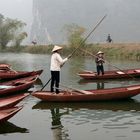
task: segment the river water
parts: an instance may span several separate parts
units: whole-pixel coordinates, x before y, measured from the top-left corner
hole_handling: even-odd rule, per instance
[[[94,140],[102,140],[100,139],[109,140],[107,139],[116,140],[138,140],[140,137],[140,95],[138,95],[129,100],[122,101],[104,102],[93,102],[71,103],[52,103],[42,102],[38,99],[30,95],[18,105],[24,105],[24,108],[19,112],[5,124],[0,124],[0,140],[41,140]],[[61,83],[70,87],[78,88],[83,89],[92,89],[107,88],[125,86],[135,84],[139,84],[140,80],[138,79],[115,80],[97,81],[85,81],[79,78],[76,73],[84,69],[89,70],[95,70],[95,64],[93,59],[73,58],[67,62],[62,69],[61,76]],[[6,63],[11,64],[13,69],[18,70],[30,71],[35,70],[43,69],[44,70],[40,78],[35,85],[30,91],[40,90],[44,84],[49,80],[50,76],[49,67],[50,59],[50,55],[38,55],[23,53],[16,54],[14,53],[0,53],[0,63]],[[110,63],[122,69],[133,68],[140,68],[140,62],[136,61],[129,61],[111,60]],[[105,65],[105,70],[112,69],[109,65]],[[49,85],[45,88],[49,90]]]

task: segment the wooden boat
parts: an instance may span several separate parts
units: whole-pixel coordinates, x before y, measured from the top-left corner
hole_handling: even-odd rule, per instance
[[[26,97],[30,94],[27,93],[26,94],[22,94],[11,96],[6,97],[2,98],[0,98],[0,109],[6,109],[14,106],[24,99]]]
[[[6,121],[12,117],[23,108],[22,106],[20,107],[14,107],[7,109],[0,110],[0,123],[3,122],[5,122]]]
[[[79,76],[85,79],[115,79],[119,78],[117,79],[123,78],[127,78],[140,77],[140,69],[128,69],[130,70],[125,70],[121,71],[117,70],[119,71],[116,70],[112,71],[105,71],[104,75],[97,75],[97,73],[92,71],[85,71],[87,70],[78,73]]]
[[[31,94],[34,96],[44,101],[54,101],[58,102],[79,101],[98,101],[115,100],[119,100],[129,98],[138,95],[140,92],[140,85],[134,85],[132,86],[122,87],[112,88],[96,90],[76,90],[78,89],[71,91],[66,89],[65,91],[60,91],[62,92],[58,94],[54,94],[49,91],[37,91]]]
[[[21,71],[7,70],[9,71],[5,70],[1,70],[0,68],[0,79],[5,79],[3,80],[8,79],[14,79],[21,78],[29,76],[39,75],[44,71],[42,70],[28,72],[26,71]]]
[[[33,76],[32,76],[18,79],[9,81],[8,82],[4,82],[0,84],[0,96],[5,95],[11,94],[17,92],[23,91],[28,89],[32,87],[33,83],[34,84],[38,77],[37,75]]]

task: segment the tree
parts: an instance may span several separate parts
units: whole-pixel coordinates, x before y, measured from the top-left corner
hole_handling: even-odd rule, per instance
[[[74,24],[66,25],[64,27],[65,32],[66,30],[67,39],[69,46],[75,48],[79,46],[81,42],[83,42],[83,45],[82,43],[83,47],[85,44],[86,43],[82,41],[84,40],[85,39],[81,36],[84,34],[85,30],[85,28],[80,26],[77,26],[79,25],[72,23]]]
[[[2,49],[5,49],[8,43],[15,40],[15,37],[16,39],[18,35],[21,36],[20,33],[22,30],[22,29],[26,24],[21,21],[20,21],[16,19],[4,18],[4,16],[0,14],[0,44],[2,47]],[[24,40],[23,36],[21,40],[20,38],[20,44],[23,38]]]
[[[1,13],[0,16],[0,27],[2,23],[4,18],[4,17]]]
[[[20,46],[20,45],[24,38],[25,39],[27,37],[27,33],[25,32],[21,32],[23,33],[20,33],[16,35],[15,35],[14,39],[13,43],[14,41],[14,45],[16,48]]]

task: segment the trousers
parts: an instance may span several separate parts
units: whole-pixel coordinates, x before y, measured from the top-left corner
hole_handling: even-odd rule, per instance
[[[104,75],[104,69],[103,65],[97,65],[97,73],[99,76],[101,71],[102,75]]]
[[[54,92],[54,88],[57,94],[58,94],[59,92],[59,88],[60,76],[60,71],[51,71],[51,88],[50,86],[51,90],[50,88],[51,92]],[[56,87],[54,87],[54,86],[55,86]]]

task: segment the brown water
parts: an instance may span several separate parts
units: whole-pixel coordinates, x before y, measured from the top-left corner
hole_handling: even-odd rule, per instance
[[[140,95],[138,95],[129,100],[124,101],[108,102],[93,102],[71,103],[52,103],[42,102],[38,99],[30,95],[18,105],[24,105],[24,108],[12,118],[5,124],[0,124],[0,140],[40,140],[86,140],[98,140],[102,139],[107,140],[109,139],[114,140],[137,140],[140,138],[139,134],[140,132]],[[77,88],[84,89],[91,89],[104,88],[124,86],[140,83],[140,79],[135,80],[131,79],[121,80],[111,80],[96,82],[98,81],[85,81],[80,79],[76,74],[78,72],[83,69],[91,70],[95,70],[95,64],[93,59],[74,58],[69,61],[64,66],[61,73],[61,83],[70,86]],[[46,55],[41,55],[23,54],[4,53],[0,55],[0,63],[8,63],[12,65],[13,69],[30,71],[33,70],[43,69],[44,71],[40,77],[40,81],[37,82],[34,88],[29,90],[37,90],[41,89],[44,84],[49,80],[50,76],[49,68],[50,56]],[[111,61],[111,63],[121,69],[128,68],[136,68],[140,67],[140,63],[136,61]],[[106,64],[104,69],[108,70],[108,66]],[[45,88],[49,90],[49,85]],[[55,126],[59,127],[54,129],[54,125]]]

